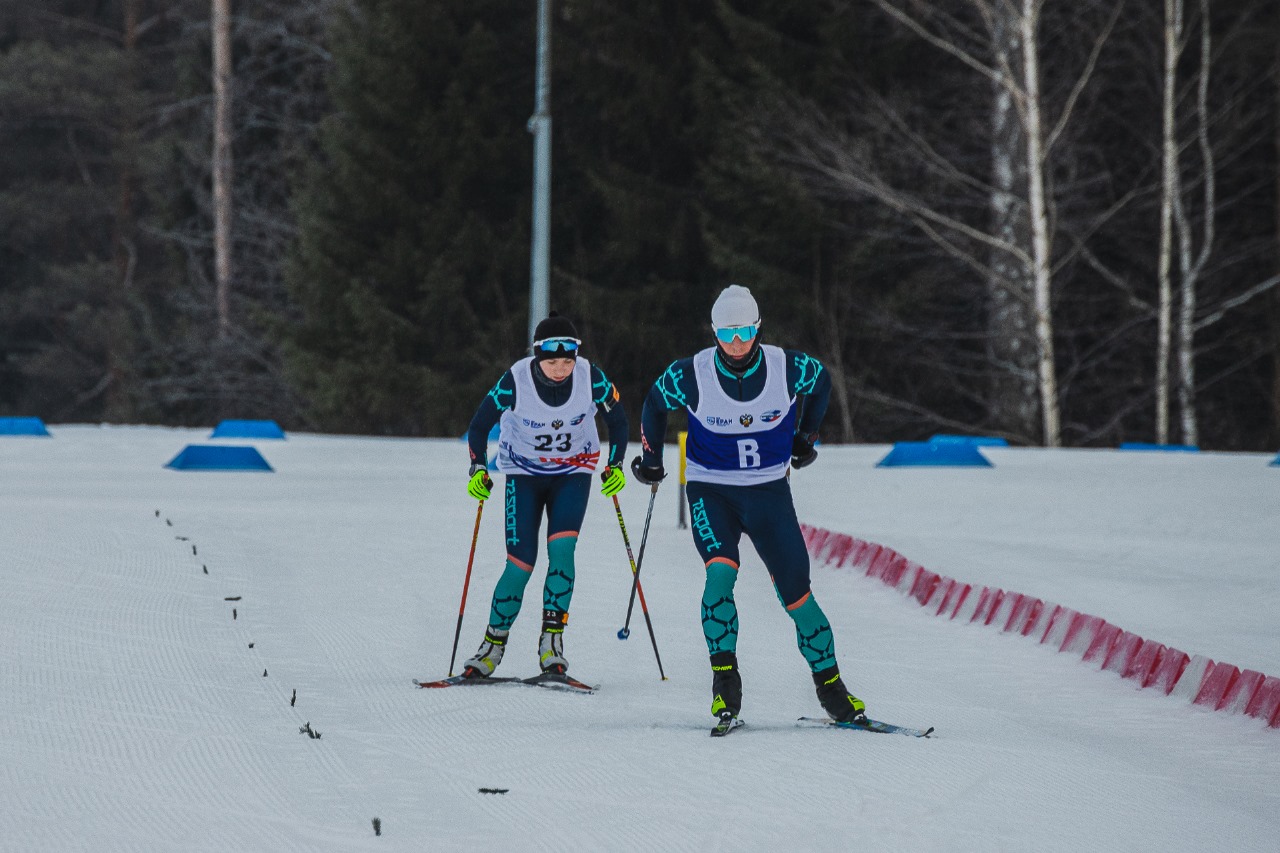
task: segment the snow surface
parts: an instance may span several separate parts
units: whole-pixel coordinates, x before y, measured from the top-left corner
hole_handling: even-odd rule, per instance
[[[54,425],[52,438],[0,439],[0,849],[7,851],[651,850],[1084,851],[1280,850],[1280,731],[1144,689],[1023,638],[930,616],[907,597],[849,570],[814,565],[813,588],[834,627],[843,674],[876,718],[938,728],[931,740],[796,727],[797,716],[821,714],[791,627],[756,556],[747,547],[738,588],[746,727],[726,739],[709,739],[709,671],[698,619],[702,572],[687,531],[677,529],[677,486],[659,490],[641,576],[667,680],[662,682],[638,603],[627,642],[615,636],[624,623],[631,576],[611,502],[594,494],[578,551],[578,582],[565,646],[574,674],[601,687],[590,697],[515,686],[418,691],[410,680],[446,675],[477,507],[465,494],[466,451],[463,442],[290,435],[286,442],[257,442],[276,473],[175,472],[161,467],[188,443],[206,443],[208,430]],[[792,476],[801,520],[889,546],[938,573],[1042,597],[1187,651],[1280,676],[1280,470],[1263,454],[1179,454],[985,449],[994,469],[875,469],[887,446],[823,447],[817,464]],[[496,502],[484,514],[457,660],[477,646],[503,559],[502,515]],[[542,561],[499,674],[535,674]],[[649,492],[633,483],[621,496],[633,548],[638,550]]]

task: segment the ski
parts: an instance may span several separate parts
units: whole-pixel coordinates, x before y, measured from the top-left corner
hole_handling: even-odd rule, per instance
[[[710,731],[710,736],[715,737],[723,737],[740,727],[744,725],[743,721],[730,713],[725,711],[720,717],[718,721]]]
[[[420,688],[441,688],[464,685],[471,686],[477,686],[503,684],[523,683],[523,679],[512,677],[491,677],[469,678],[463,675],[456,675],[441,679],[429,681],[421,681],[415,678],[413,683]]]
[[[542,687],[572,692],[587,693],[594,693],[599,687],[589,685],[564,673],[544,672],[539,675],[524,679],[521,683]]]
[[[594,693],[597,688],[564,674],[554,673],[542,673],[529,678],[503,677],[494,676],[475,678],[468,678],[462,675],[456,675],[441,679],[429,681],[414,680],[414,684],[420,688],[443,688],[457,686],[514,685],[526,685],[579,693]]]
[[[827,718],[818,718],[802,717],[797,721],[802,724],[833,727],[837,728],[866,731],[873,733],[898,734],[920,738],[927,738],[934,732],[934,728],[920,729],[896,725],[875,720],[868,719],[866,723],[841,722]]]

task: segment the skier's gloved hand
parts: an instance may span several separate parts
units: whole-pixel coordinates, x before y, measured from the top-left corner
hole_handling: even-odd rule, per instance
[[[817,452],[813,444],[819,439],[817,433],[804,434],[798,433],[794,436],[791,454],[791,463],[794,468],[799,469],[811,464],[817,458]]]
[[[469,496],[480,501],[487,500],[490,496],[493,483],[486,467],[483,463],[476,462],[472,464],[470,471],[470,478],[467,489]]]
[[[655,465],[647,465],[643,464],[641,455],[633,459],[631,466],[633,474],[638,481],[646,485],[656,485],[666,478],[666,473],[660,461]]]
[[[622,490],[626,482],[626,478],[623,469],[619,466],[607,466],[601,473],[601,477],[602,483],[601,492],[604,496],[609,497],[613,496]]]

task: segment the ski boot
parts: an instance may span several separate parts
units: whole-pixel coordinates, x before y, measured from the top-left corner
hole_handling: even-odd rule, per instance
[[[836,721],[866,724],[865,704],[849,693],[842,680],[836,665],[812,674],[820,703],[829,716]]]
[[[544,609],[542,630],[539,643],[539,661],[541,670],[548,673],[563,674],[567,671],[567,661],[564,656],[563,647],[563,635],[568,616],[566,612]]]
[[[475,655],[471,658],[464,662],[463,674],[464,678],[486,678],[492,674],[500,663],[504,654],[509,631],[490,627],[486,630],[483,641]]]
[[[713,697],[711,713],[720,719],[722,725],[729,725],[739,714],[742,702],[742,685],[735,652],[725,652],[713,653],[710,658],[713,675],[712,687]]]

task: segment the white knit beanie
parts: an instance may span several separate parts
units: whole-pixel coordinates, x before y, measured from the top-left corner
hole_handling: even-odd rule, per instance
[[[752,325],[761,321],[757,304],[748,288],[734,284],[725,288],[714,303],[711,314],[712,326],[718,328]]]

